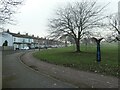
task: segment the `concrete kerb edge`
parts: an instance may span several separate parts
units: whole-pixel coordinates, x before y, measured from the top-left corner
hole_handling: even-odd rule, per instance
[[[39,74],[41,74],[55,80],[59,81],[63,81],[65,83],[72,84],[70,85],[75,85],[76,87],[74,88],[79,88],[79,86],[73,83],[66,80],[61,79],[56,77],[55,76],[50,74],[49,76],[46,72],[40,71],[43,73],[41,73],[38,71],[32,68],[23,62],[22,57],[22,56],[26,54],[27,53],[25,53],[21,54],[18,58],[20,63],[22,64],[27,68]]]

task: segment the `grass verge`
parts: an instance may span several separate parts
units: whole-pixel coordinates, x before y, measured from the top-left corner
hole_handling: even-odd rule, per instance
[[[109,45],[111,46],[105,45],[101,45],[101,62],[99,65],[96,61],[96,46],[90,45],[89,46],[85,47],[87,46],[81,46],[81,48],[82,52],[80,53],[75,53],[75,47],[71,46],[72,47],[58,48],[45,50],[34,53],[33,56],[43,61],[45,61],[49,63],[52,63],[57,65],[61,65],[67,67],[69,67],[80,70],[93,72],[98,73],[100,73],[106,75],[116,76],[116,77],[120,76],[119,73],[120,69],[119,71],[118,58],[118,46],[116,45]]]

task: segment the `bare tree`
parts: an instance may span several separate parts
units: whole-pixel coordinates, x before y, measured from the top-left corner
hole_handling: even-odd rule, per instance
[[[66,7],[62,8],[59,8],[56,13],[56,17],[55,15],[54,18],[50,19],[49,25],[50,29],[50,34],[54,37],[59,38],[59,36],[61,36],[65,34],[66,34],[72,37],[75,41],[76,47],[76,51],[79,52],[80,52],[80,41],[86,33],[87,32],[91,30],[92,28],[99,27],[102,25],[101,22],[105,17],[104,15],[103,17],[103,9],[104,9],[106,5],[105,6],[97,5],[97,2],[95,1],[90,2],[84,1],[82,2],[78,2],[71,4],[69,3]]]
[[[2,26],[2,25],[6,24],[11,23],[12,20],[13,22],[12,16],[13,18],[13,14],[15,14],[17,7],[18,6],[22,4],[23,2],[23,0],[0,0],[0,28],[3,29]]]
[[[112,30],[116,31],[115,34],[117,31],[118,35],[116,37],[117,40],[120,41],[119,34],[120,36],[120,30],[118,29],[119,23],[118,18],[118,14],[114,13],[116,14],[110,14],[112,15],[108,16],[108,25],[107,25],[110,30]],[[112,34],[112,36],[113,36],[113,35]]]
[[[111,33],[111,35],[105,35],[108,37],[104,40],[109,43],[115,42],[119,41],[116,39],[116,33],[112,32],[114,33]]]

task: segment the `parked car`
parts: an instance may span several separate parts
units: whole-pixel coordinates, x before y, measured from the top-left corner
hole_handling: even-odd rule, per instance
[[[28,47],[25,47],[20,49],[24,50],[28,50],[30,48]]]

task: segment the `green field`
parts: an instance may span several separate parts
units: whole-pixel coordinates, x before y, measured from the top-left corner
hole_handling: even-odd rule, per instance
[[[43,61],[44,61],[58,65],[62,65],[66,67],[69,67],[85,71],[88,71],[98,73],[107,74],[105,75],[119,76],[118,74],[119,70],[118,59],[118,47],[117,43],[116,45],[103,44],[102,46],[101,44],[101,62],[99,65],[96,61],[96,46],[94,45],[90,45],[86,47],[85,45],[81,45],[81,51],[83,52],[79,53],[75,53],[75,48],[74,46],[62,48],[58,48],[45,50],[42,50],[39,52],[34,53],[33,56]]]

